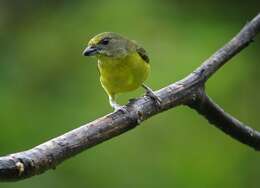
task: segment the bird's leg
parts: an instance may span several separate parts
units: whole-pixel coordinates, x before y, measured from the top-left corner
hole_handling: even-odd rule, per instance
[[[127,113],[127,110],[122,106],[120,106],[117,102],[116,104],[115,97],[109,95],[109,100],[110,106],[115,110],[113,111],[118,111],[119,110],[123,112],[123,113]]]
[[[146,95],[152,98],[156,103],[160,108],[160,104],[162,103],[162,100],[157,96],[156,95],[151,88],[144,84],[142,84],[142,86],[146,91]]]

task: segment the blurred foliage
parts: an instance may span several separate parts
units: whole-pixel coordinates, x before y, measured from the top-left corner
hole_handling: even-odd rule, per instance
[[[182,78],[190,72],[241,29],[241,27],[259,11],[260,4],[259,0],[251,1],[194,1],[168,0],[154,1],[142,0],[122,1],[116,0],[106,1],[102,0],[90,1],[49,0],[41,1],[1,0],[0,5],[0,120],[1,127],[0,146],[0,155],[16,152],[27,149],[99,117],[111,111],[106,95],[100,85],[94,58],[84,58],[81,53],[91,36],[104,31],[118,32],[141,43],[147,50],[151,56],[152,74],[147,82],[152,88],[157,89]],[[42,175],[13,184],[1,183],[0,188],[59,187],[65,188],[70,187],[118,188],[125,187],[206,187],[216,188],[223,187],[259,187],[259,153],[235,141],[212,126],[204,119],[194,112],[184,107],[179,107],[149,119],[136,129],[91,149],[65,162],[54,171],[49,171]],[[207,91],[225,110],[241,120],[260,130],[258,112],[260,104],[259,74],[260,75],[259,59],[260,41],[258,37],[252,45],[234,58],[207,83]],[[143,95],[142,89],[120,97],[120,103],[126,103],[128,98]]]

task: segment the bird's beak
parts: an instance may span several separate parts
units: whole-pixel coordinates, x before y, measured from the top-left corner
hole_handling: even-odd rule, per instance
[[[88,48],[87,46],[83,52],[83,55],[86,56],[92,56],[97,54],[98,52],[98,48],[94,46],[88,46]]]

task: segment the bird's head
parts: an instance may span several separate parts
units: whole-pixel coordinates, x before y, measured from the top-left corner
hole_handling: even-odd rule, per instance
[[[96,56],[99,58],[105,57],[112,58],[120,58],[124,57],[130,52],[133,47],[134,43],[127,39],[116,33],[110,32],[105,32],[95,36],[89,41],[88,45],[83,52],[84,57],[85,56]]]

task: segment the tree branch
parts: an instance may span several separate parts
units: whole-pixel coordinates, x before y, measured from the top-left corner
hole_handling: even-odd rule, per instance
[[[210,123],[232,137],[233,138],[253,148],[258,151],[260,150],[260,132],[259,132],[244,124],[224,111],[223,109],[216,104],[207,96],[203,90],[201,90],[198,94],[196,98],[196,99],[189,101],[189,107],[190,107],[206,118],[209,122]]]
[[[156,94],[161,98],[162,102],[159,107],[152,99],[146,96],[131,101],[126,105],[127,113],[119,111],[109,114],[60,136],[35,147],[29,150],[1,157],[0,158],[0,181],[15,181],[30,177],[37,174],[40,174],[49,169],[55,167],[66,159],[77,154],[106,140],[110,139],[127,131],[133,128],[146,119],[154,115],[179,105],[187,105],[195,109],[212,123],[239,141],[252,147],[259,150],[259,133],[250,129],[223,111],[208,98],[204,95],[202,95],[205,82],[225,63],[249,44],[260,30],[260,14],[259,14],[250,22],[228,43],[214,54],[192,73],[182,80],[156,91]]]

